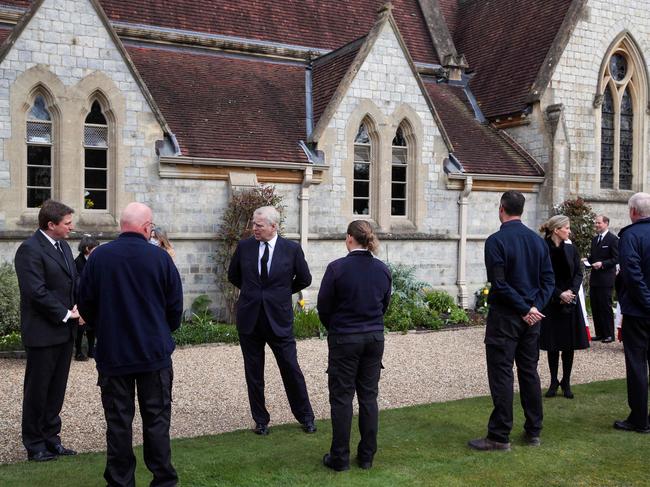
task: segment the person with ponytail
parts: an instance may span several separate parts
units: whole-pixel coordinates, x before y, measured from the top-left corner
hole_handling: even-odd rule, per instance
[[[347,256],[333,261],[328,265],[319,290],[317,307],[320,319],[328,331],[328,383],[333,435],[330,451],[323,458],[323,465],[337,471],[349,470],[350,452],[349,444],[353,409],[352,403],[355,392],[358,396],[360,440],[357,450],[357,463],[361,469],[370,469],[377,449],[378,411],[377,398],[384,344],[384,316],[390,301],[392,280],[390,271],[384,263],[372,255],[378,252],[378,242],[370,224],[364,220],[356,220],[349,224],[345,241],[348,252]]]
[[[583,275],[580,258],[577,248],[569,242],[570,228],[570,219],[563,215],[557,215],[552,217],[539,228],[543,232],[548,246],[555,278],[555,286],[551,300],[543,312],[545,316],[541,323],[540,340],[540,348],[547,351],[551,382],[545,397],[556,397],[558,387],[562,388],[563,396],[571,400],[574,396],[570,386],[570,380],[575,350],[588,348],[589,344],[580,300],[578,294],[582,281]],[[558,374],[560,351],[562,358],[562,380],[558,380]]]

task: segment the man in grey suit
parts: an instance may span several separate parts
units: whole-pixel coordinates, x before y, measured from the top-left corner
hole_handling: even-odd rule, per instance
[[[21,301],[21,334],[27,357],[24,385],[22,424],[22,439],[30,461],[43,461],[54,460],[60,455],[76,455],[75,451],[64,447],[60,440],[61,420],[59,415],[63,404],[69,371],[75,334],[79,316],[75,302],[77,274],[73,256],[69,246],[65,240],[73,227],[72,217],[73,209],[57,201],[48,200],[43,203],[38,215],[39,229],[18,248],[15,258],[15,266],[19,284]]]

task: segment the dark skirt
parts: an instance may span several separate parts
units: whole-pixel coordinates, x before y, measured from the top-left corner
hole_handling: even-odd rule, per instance
[[[541,322],[540,339],[540,349],[548,351],[563,351],[585,349],[589,347],[589,343],[584,318],[580,304],[574,305],[567,308],[567,305],[559,304],[554,298],[551,303],[545,308],[543,312],[546,316]]]

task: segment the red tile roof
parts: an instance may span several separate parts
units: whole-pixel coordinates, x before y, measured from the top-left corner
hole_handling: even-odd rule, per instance
[[[477,73],[469,84],[486,117],[493,117],[521,111],[526,108],[526,98],[534,81],[573,0],[553,0],[533,1],[511,0],[474,0],[461,5],[454,40],[458,52],[465,55],[471,69]]]
[[[178,140],[183,155],[221,159],[307,162],[306,156],[298,145],[299,140],[306,140],[305,103],[305,68],[301,65],[271,62],[257,58],[245,58],[177,49],[142,47],[126,44],[126,49]]]
[[[363,44],[364,37],[347,46],[314,61],[312,73],[313,125],[315,127],[328,104]]]
[[[366,34],[376,21],[378,8],[384,4],[386,0],[359,0],[353,1],[331,0],[231,0],[227,1],[207,0],[99,0],[111,20],[139,24],[153,25],[162,27],[197,31],[206,33],[247,38],[325,49],[336,49]],[[393,15],[413,57],[417,62],[434,63],[438,62],[425,24],[417,0],[393,0]]]
[[[440,8],[446,21],[450,34],[453,36],[458,22],[459,0],[438,0]]]
[[[426,79],[425,86],[440,117],[454,148],[454,153],[468,173],[525,176],[542,176],[543,172],[537,163],[520,147],[502,132],[486,124],[482,124],[475,119],[462,88],[433,82]]]
[[[3,26],[1,26],[0,29],[0,44],[6,40],[6,39],[11,33],[13,29],[11,27],[7,28],[6,28]]]

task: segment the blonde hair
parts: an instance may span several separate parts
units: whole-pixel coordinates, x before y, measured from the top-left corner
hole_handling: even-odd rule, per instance
[[[561,228],[571,223],[569,217],[562,215],[555,215],[547,220],[547,221],[540,226],[539,231],[544,233],[546,238],[550,237],[555,229]]]
[[[160,242],[160,247],[167,251],[169,255],[173,258],[175,258],[175,251],[171,243],[168,238],[166,231],[161,227],[156,227],[152,230],[154,233],[156,239]]]
[[[379,242],[370,224],[364,220],[355,220],[350,223],[347,229],[347,234],[353,237],[360,245],[374,254],[377,253],[379,246]]]

